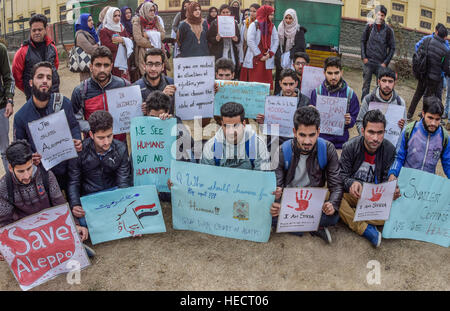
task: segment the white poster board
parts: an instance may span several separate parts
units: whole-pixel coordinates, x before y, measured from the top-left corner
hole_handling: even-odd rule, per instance
[[[306,232],[317,231],[319,226],[322,213],[322,208],[325,200],[326,194],[328,190],[325,188],[284,188],[283,193],[280,212],[278,217],[277,232]]]
[[[217,16],[218,28],[218,34],[223,38],[231,38],[235,36],[236,35],[235,30],[235,20],[234,16]]]
[[[286,137],[293,138],[293,117],[296,110],[297,109],[298,99],[297,97],[275,96],[266,96],[265,113],[265,117],[264,121],[265,125],[263,128],[264,135],[273,135]],[[274,125],[278,125],[278,131],[276,128]]]
[[[29,130],[31,134],[36,150],[42,157],[41,161],[45,169],[48,170],[62,162],[69,159],[76,158],[77,154],[74,144],[72,136],[64,110],[59,110],[61,111],[49,115],[43,118],[28,123]]]
[[[327,96],[317,95],[316,107],[320,113],[321,122],[320,127],[320,133],[341,136],[344,134],[345,120],[345,115],[347,112],[347,98],[343,98]]]
[[[175,111],[177,116],[184,120],[193,120],[197,116],[204,118],[212,118],[214,113],[214,106],[215,60],[214,56],[208,56],[204,57],[174,58],[174,82],[176,86],[175,101]]]
[[[356,208],[354,221],[386,220],[390,217],[389,216],[397,183],[397,179],[392,181],[379,184],[364,183],[362,192]]]
[[[386,120],[386,124],[385,139],[389,140],[395,147],[401,134],[402,130],[398,125],[398,122],[402,119],[404,119],[405,110],[405,106],[395,105],[386,103],[374,102],[370,102],[369,105],[369,111],[379,109],[385,116]]]
[[[312,91],[321,85],[325,79],[324,71],[323,68],[314,67],[312,66],[304,66],[303,68],[301,88],[301,93],[305,95],[309,98],[311,98],[311,95]]]
[[[136,85],[126,87],[109,90],[106,91],[108,110],[111,114],[113,118],[113,134],[115,135],[130,132],[131,119],[138,116],[142,116],[142,97],[140,87]]]
[[[158,48],[160,49],[162,45],[161,37],[161,33],[159,31],[153,30],[147,30],[146,32],[148,37],[151,44],[154,48]]]

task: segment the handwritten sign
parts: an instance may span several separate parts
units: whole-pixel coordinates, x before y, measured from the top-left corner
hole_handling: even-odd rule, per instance
[[[146,234],[166,232],[164,221],[158,196],[156,191],[156,187],[151,184],[146,186],[142,186],[118,189],[113,191],[107,191],[81,197],[81,202],[86,214],[86,221],[88,226],[92,244],[96,244],[108,241],[130,237],[141,234]]]
[[[446,247],[450,247],[450,180],[437,175],[418,170],[403,167],[399,175],[398,184],[402,196],[393,202],[389,219],[385,224],[382,234],[384,238],[403,238],[424,241],[434,243]]]
[[[277,232],[304,232],[317,231],[319,226],[322,213],[322,208],[326,197],[327,189],[323,188],[284,188],[280,212],[278,219]]]
[[[176,115],[183,120],[193,120],[195,116],[203,118],[209,118],[213,117],[214,107],[214,96],[215,60],[214,56],[208,56],[206,57],[200,57],[178,58],[174,58],[174,82],[177,89],[175,95],[175,105]]]
[[[286,137],[293,137],[293,130],[294,126],[293,121],[293,117],[297,108],[298,101],[297,97],[275,96],[267,96],[265,106],[265,126],[263,127],[263,131],[264,135],[274,135]],[[278,125],[277,131],[273,125]]]
[[[217,16],[218,28],[218,33],[221,37],[226,38],[230,38],[235,36],[236,35],[235,30],[235,20],[234,16]]]
[[[142,97],[140,87],[136,85],[126,87],[109,90],[106,91],[108,106],[108,110],[111,114],[113,118],[113,134],[116,135],[130,132],[131,119],[138,116],[142,116]]]
[[[132,119],[131,124],[131,133],[130,131],[131,140],[134,181],[134,186],[147,185],[155,185],[158,191],[166,192],[170,192],[167,185],[167,182],[170,176],[170,163],[173,158],[171,153],[172,147],[176,141],[176,134],[177,120],[173,118],[166,120],[162,120],[152,117],[137,117]]]
[[[41,162],[46,170],[48,170],[66,160],[78,157],[75,149],[71,133],[64,110],[60,110],[59,112],[51,114],[38,120],[28,123],[29,130],[38,153],[42,156]]]
[[[321,122],[320,125],[320,133],[341,136],[344,134],[345,120],[345,116],[347,109],[347,98],[343,98],[327,96],[317,95],[316,107],[320,113]]]
[[[71,213],[67,204],[46,209],[36,214],[27,217],[7,226],[0,228],[0,251],[9,265],[22,290],[28,290],[46,282],[54,278],[60,274],[69,272],[76,268],[83,269],[90,265],[86,252],[81,242],[74,223]]]
[[[397,183],[395,179],[394,181],[377,184],[364,183],[361,195],[357,205],[355,214],[354,221],[387,220],[390,212]]]
[[[311,94],[313,90],[314,90],[322,84],[325,79],[324,71],[323,68],[321,68],[310,66],[304,66],[303,68],[301,88],[301,93],[305,95],[309,98],[311,98]]]
[[[172,161],[171,170],[171,180],[174,184],[172,188],[172,212],[174,229],[196,231],[224,237],[248,240],[258,242],[267,242],[270,236],[271,220],[270,208],[275,196],[271,194],[275,190],[276,184],[274,172],[249,171],[233,168],[228,168],[196,164],[178,161]]]
[[[219,89],[214,98],[214,115],[220,116],[220,109],[222,105],[228,102],[234,102],[242,104],[244,107],[246,117],[249,118],[256,119],[258,114],[263,114],[265,108],[266,96],[270,95],[270,84],[253,82],[232,81],[218,80],[215,82],[219,85]]]
[[[390,104],[386,103],[372,102],[369,105],[369,110],[374,110],[378,109],[385,115],[386,121],[386,127],[385,138],[391,142],[395,147],[398,141],[401,134],[402,129],[398,126],[398,122],[402,119],[404,119],[405,110],[404,106]]]

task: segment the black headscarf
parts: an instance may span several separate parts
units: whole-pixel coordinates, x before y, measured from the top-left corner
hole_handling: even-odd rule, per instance
[[[207,19],[208,24],[210,24],[215,20],[217,19],[218,12],[219,13],[217,8],[215,7],[211,7],[209,10],[208,16]],[[217,13],[215,18],[210,15],[212,10],[213,10],[215,9]]]
[[[182,2],[181,9],[181,17],[180,21],[182,21],[186,19],[186,10],[184,8],[185,3],[188,3],[192,1],[189,0],[185,0]]]

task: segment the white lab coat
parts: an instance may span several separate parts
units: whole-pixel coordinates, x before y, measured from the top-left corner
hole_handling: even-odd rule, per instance
[[[253,60],[254,56],[260,55],[262,53],[258,47],[261,39],[261,31],[256,29],[256,25],[254,21],[249,27],[247,34],[247,43],[248,47],[247,52],[244,59],[243,67],[250,69],[253,69]],[[273,26],[271,38],[271,46],[270,50],[275,54],[278,48],[279,43],[279,39],[277,30],[274,24]],[[275,55],[266,61],[265,64],[266,69],[275,69]]]

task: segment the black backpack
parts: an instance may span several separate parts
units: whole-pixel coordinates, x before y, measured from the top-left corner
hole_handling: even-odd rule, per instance
[[[7,190],[8,198],[8,203],[14,206],[15,199],[14,196],[14,187],[12,177],[8,169],[7,169],[5,174]],[[45,190],[49,198],[50,203],[52,202],[51,201],[49,189],[49,175],[47,171],[42,167],[42,164],[37,167],[39,171],[40,170],[42,177]]]
[[[432,37],[430,37],[425,39],[418,49],[414,54],[412,60],[412,67],[413,73],[415,77],[417,80],[421,80],[425,79],[427,70],[427,64],[428,48],[431,41]]]

